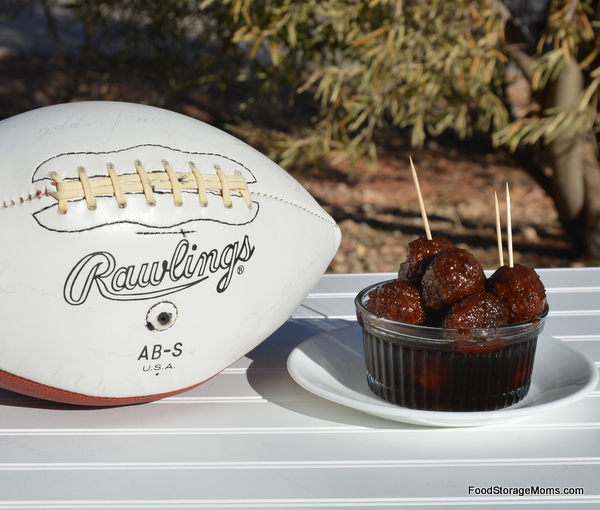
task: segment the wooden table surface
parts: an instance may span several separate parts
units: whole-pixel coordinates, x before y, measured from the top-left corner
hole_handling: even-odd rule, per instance
[[[391,276],[383,274],[326,275],[291,319],[261,345],[212,380],[187,393],[153,403],[120,408],[84,409],[39,401],[0,390],[0,509],[182,509],[205,508],[383,508],[492,507],[496,510],[520,507],[551,508],[598,507],[600,503],[600,392],[597,387],[583,399],[551,411],[484,426],[447,428],[421,426],[386,420],[324,399],[302,388],[291,377],[285,364],[292,349],[317,334],[349,326],[355,322],[353,300],[360,288]],[[543,334],[558,338],[600,364],[600,268],[539,270],[548,293],[551,311]]]

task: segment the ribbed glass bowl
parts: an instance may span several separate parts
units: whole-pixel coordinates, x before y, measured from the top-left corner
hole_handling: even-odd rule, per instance
[[[538,336],[543,329],[548,309],[539,317],[529,321],[498,328],[459,330],[412,325],[383,318],[371,313],[366,307],[369,293],[383,282],[365,288],[356,296],[355,303],[358,321],[362,328],[367,381],[372,391],[384,400],[407,408],[423,410],[459,412],[496,410],[515,404],[524,398],[529,390]]]

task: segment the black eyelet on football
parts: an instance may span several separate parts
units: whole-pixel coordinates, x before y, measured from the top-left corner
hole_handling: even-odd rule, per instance
[[[151,331],[164,331],[172,327],[178,317],[178,311],[175,305],[171,302],[167,301],[163,301],[155,304],[148,311],[146,318],[146,327]]]

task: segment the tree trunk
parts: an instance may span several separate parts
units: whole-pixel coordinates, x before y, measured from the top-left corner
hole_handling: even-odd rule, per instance
[[[548,161],[552,169],[553,195],[561,221],[586,257],[600,260],[600,167],[593,133],[571,137],[563,131],[547,147]],[[543,108],[567,108],[573,106],[584,87],[584,77],[576,62],[572,61],[565,65],[557,77],[545,90]]]
[[[562,130],[547,147],[548,160],[553,172],[553,188],[559,213],[567,224],[575,222],[579,217],[583,209],[584,199],[583,164],[583,137],[571,137]],[[568,108],[575,104],[584,86],[583,75],[575,62],[571,61],[563,67],[555,80],[549,84],[545,91],[543,106],[544,110],[551,108]]]
[[[600,265],[600,163],[596,138],[591,132],[586,140],[584,147],[583,162],[585,195],[583,213],[584,237],[583,241],[584,245],[584,252],[590,264]]]

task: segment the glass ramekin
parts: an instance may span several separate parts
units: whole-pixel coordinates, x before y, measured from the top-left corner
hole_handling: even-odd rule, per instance
[[[497,328],[461,330],[419,326],[390,320],[373,314],[365,307],[370,292],[386,281],[364,288],[357,296],[355,300],[358,321],[362,328],[367,381],[372,391],[386,401],[411,409],[458,412],[496,410],[515,404],[524,398],[529,391],[538,336],[543,329],[548,308],[539,316],[529,321]]]

